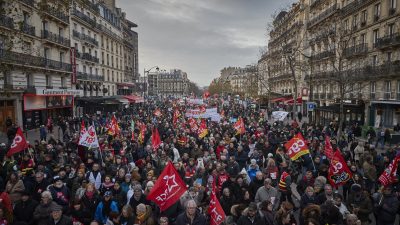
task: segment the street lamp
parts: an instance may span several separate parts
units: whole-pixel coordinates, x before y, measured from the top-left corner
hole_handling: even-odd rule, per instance
[[[146,92],[148,92],[148,76],[147,76],[147,80],[146,77],[146,72],[147,74],[147,75],[149,74],[151,70],[155,68],[157,72],[158,70],[159,72],[159,68],[158,66],[155,66],[151,67],[151,68],[147,70],[144,67],[144,78],[145,86],[145,90],[143,90],[143,95],[145,99],[146,97]]]

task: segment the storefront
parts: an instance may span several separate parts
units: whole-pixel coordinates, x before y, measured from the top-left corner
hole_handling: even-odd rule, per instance
[[[365,104],[361,101],[349,101],[344,102],[344,112],[345,123],[348,124],[358,123],[359,125],[363,125],[365,120]],[[328,125],[333,121],[339,121],[340,109],[340,104],[336,103],[331,105],[318,107],[315,110],[315,114],[313,115],[313,119],[317,124]]]
[[[400,101],[371,101],[371,105],[369,109],[370,115],[369,120],[369,124],[370,126],[379,127],[394,128],[392,127],[400,122]]]
[[[40,125],[45,125],[47,118],[51,117],[53,120],[61,116],[73,116],[74,96],[79,95],[83,95],[83,90],[56,89],[48,89],[36,88],[34,93],[27,93],[23,95],[23,103],[24,111],[23,120],[24,126],[28,129],[32,129],[40,127]]]

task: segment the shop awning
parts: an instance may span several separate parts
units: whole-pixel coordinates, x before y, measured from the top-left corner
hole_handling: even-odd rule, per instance
[[[273,99],[272,98],[271,103],[279,102],[283,102],[289,99],[285,97],[280,97],[278,98]]]
[[[134,103],[142,103],[144,102],[144,98],[140,96],[131,95],[127,95],[123,97],[129,101],[129,102]]]
[[[294,104],[294,102],[293,98],[291,99],[290,99],[286,101],[285,100],[285,104],[289,104],[290,105]],[[297,99],[296,104],[302,104],[302,98],[300,97],[298,98]]]

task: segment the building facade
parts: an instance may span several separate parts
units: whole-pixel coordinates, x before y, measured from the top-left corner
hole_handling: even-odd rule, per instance
[[[71,1],[51,0],[5,0],[1,2],[0,21],[0,131],[6,131],[5,121],[8,117],[16,124],[24,128],[34,128],[46,123],[48,117],[56,118],[60,116],[73,116],[75,109],[80,99],[97,99],[95,97],[125,95],[131,94],[138,75],[137,33],[132,30],[136,25],[128,20],[123,12],[115,6],[115,1],[79,0]]]
[[[299,76],[301,85],[309,89],[307,100],[316,103],[317,107],[313,116],[316,121],[324,124],[339,120],[339,102],[344,101],[344,118],[347,123],[356,123],[380,127],[391,127],[400,121],[400,49],[399,34],[400,30],[399,15],[399,0],[368,0],[364,1],[352,0],[345,1],[329,0],[309,0],[307,1],[300,1],[287,12],[282,12],[275,20],[268,47],[268,51],[259,61],[259,66],[267,69],[263,76],[268,76],[268,84],[272,91],[287,93],[293,92],[293,77],[284,77],[285,63],[277,64],[275,59],[285,57],[285,51],[275,51],[273,47],[277,41],[275,31],[282,28],[275,22],[284,18],[289,18],[291,24],[295,24],[299,21],[289,15],[302,11],[303,26],[299,27],[303,42],[298,60],[303,66]],[[289,32],[294,30],[289,24],[283,27],[290,27]],[[275,75],[283,73],[283,77]]]
[[[158,71],[153,73],[149,73],[147,78],[148,86],[148,96],[171,97],[183,97],[189,95],[189,84],[190,82],[187,76],[187,73],[179,69],[171,69],[169,72],[165,71]]]

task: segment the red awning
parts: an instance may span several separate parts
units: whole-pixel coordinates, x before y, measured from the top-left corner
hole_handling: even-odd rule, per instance
[[[281,98],[276,98],[271,100],[271,103],[279,102],[283,102],[288,100],[288,98],[286,97],[279,97]]]
[[[290,105],[294,104],[294,101],[292,97],[291,99],[290,99],[286,101],[285,100],[285,104],[290,104]],[[297,97],[297,101],[296,104],[302,104],[302,99],[300,96],[298,99]]]
[[[144,102],[144,98],[140,96],[131,95],[127,95],[123,97],[126,98],[129,102],[134,103],[140,103]]]

